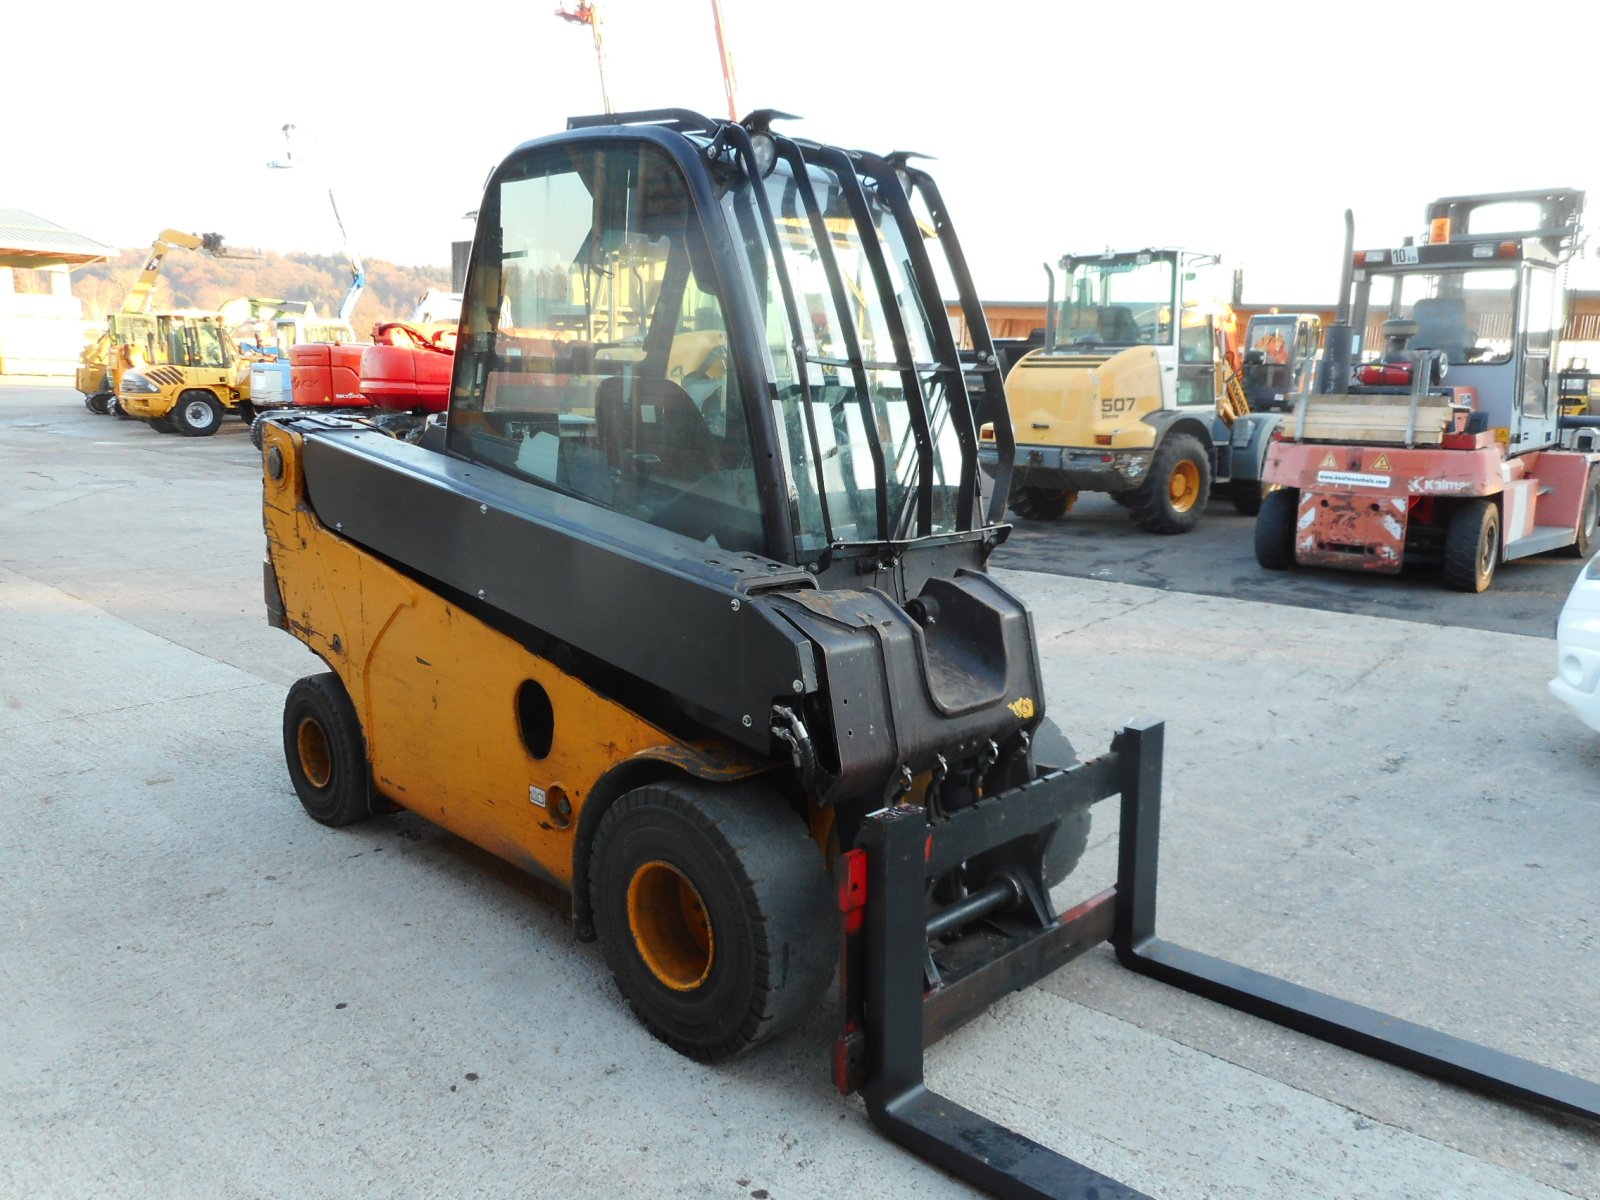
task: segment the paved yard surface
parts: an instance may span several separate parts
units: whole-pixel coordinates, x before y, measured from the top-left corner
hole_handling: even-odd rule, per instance
[[[572,940],[562,898],[409,814],[330,832],[303,815],[281,764],[280,705],[288,682],[319,667],[297,642],[263,623],[258,463],[240,424],[195,441],[88,414],[70,389],[0,385],[0,791],[9,835],[0,840],[0,1196],[11,1198],[687,1197],[966,1197],[971,1191],[873,1134],[858,1101],[839,1099],[828,1082],[831,1005],[779,1043],[725,1066],[699,1067],[646,1036],[621,1003],[597,949]],[[1139,587],[1084,571],[1074,537],[1024,537],[1002,577],[1033,604],[1053,714],[1083,753],[1097,752],[1124,718],[1147,713],[1168,720],[1161,916],[1166,937],[1600,1080],[1600,743],[1548,696],[1550,621],[1526,635],[1466,626],[1459,607],[1404,621],[1376,615],[1361,580],[1318,583],[1350,602],[1295,608],[1252,587],[1189,584],[1167,538],[1139,552],[1162,567]],[[929,1054],[930,1081],[957,1099],[1160,1198],[1600,1198],[1600,1129],[1493,1103],[1273,1028],[1127,975],[1100,951],[990,1011]],[[1111,878],[1116,815],[1103,814],[1083,868],[1062,890],[1087,896]],[[1578,564],[1553,562],[1526,568],[1563,593]]]

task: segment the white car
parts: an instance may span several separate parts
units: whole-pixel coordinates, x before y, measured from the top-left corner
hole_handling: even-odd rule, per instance
[[[1592,728],[1600,732],[1600,555],[1596,555],[1581,571],[1568,597],[1557,625],[1557,645],[1558,675],[1548,683],[1551,692],[1574,710],[1578,717]]]

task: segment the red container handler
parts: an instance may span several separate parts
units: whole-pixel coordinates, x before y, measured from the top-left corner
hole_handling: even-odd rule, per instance
[[[404,325],[379,326],[375,333],[375,344],[364,348],[360,363],[360,390],[373,405],[396,411],[426,410],[429,414],[443,412],[447,407],[454,352]]]
[[[362,392],[360,375],[363,352],[370,347],[358,344],[302,343],[290,347],[292,403],[298,408],[345,408],[370,406],[371,402]]]

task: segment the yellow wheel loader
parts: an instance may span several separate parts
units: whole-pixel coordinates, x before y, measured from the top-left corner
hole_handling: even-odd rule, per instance
[[[151,303],[164,258],[174,247],[201,251],[216,257],[236,257],[225,252],[222,235],[214,233],[197,235],[167,228],[157,235],[119,311],[108,316],[106,330],[82,352],[75,382],[90,412],[102,415],[116,411],[116,394],[124,372],[139,362],[156,363],[165,361],[165,348],[158,338]]]
[[[1280,417],[1252,412],[1238,375],[1236,316],[1230,306],[1216,300],[1218,257],[1172,248],[1062,257],[1064,293],[1057,303],[1055,271],[1046,263],[1049,287],[1044,345],[1018,360],[1004,382],[1018,451],[1011,475],[1010,509],[1025,520],[1054,520],[1070,509],[1082,491],[1109,493],[1143,531],[1178,535],[1194,529],[1214,493],[1226,494],[1240,513],[1258,512],[1262,496],[1261,464]],[[993,476],[998,464],[997,449],[985,428],[982,465]]]
[[[1401,1062],[1595,1115],[1594,1087],[1179,948],[1153,937],[1162,727],[1140,721],[1082,764],[1048,724],[1030,613],[984,570],[1001,540],[1012,440],[1002,419],[997,484],[985,486],[964,369],[941,305],[940,278],[952,279],[984,363],[982,386],[1002,388],[979,302],[937,186],[905,156],[861,153],[777,134],[766,111],[736,122],[668,110],[584,118],[515,150],[488,179],[470,262],[446,422],[431,422],[414,444],[349,414],[271,413],[262,416],[267,614],[327,664],[289,689],[282,731],[289,776],[310,817],[337,827],[404,807],[567,892],[578,938],[597,940],[623,997],[661,1042],[698,1060],[717,1060],[782,1034],[837,984],[841,1022],[831,1059],[839,1089],[863,1092],[871,1120],[903,1145],[1001,1197],[1135,1197],[1139,1193],[932,1093],[922,1080],[924,1047],[1013,992],[1107,939],[1131,968]],[[1122,849],[1117,883],[1059,912],[1050,895],[1080,860],[1093,802],[1120,796]]]
[[[185,311],[157,315],[158,337],[165,353],[160,363],[136,366],[121,374],[115,401],[125,415],[144,421],[159,431],[193,437],[214,435],[221,426],[225,412],[243,412],[250,402],[249,373],[254,356],[240,353],[218,313]]]

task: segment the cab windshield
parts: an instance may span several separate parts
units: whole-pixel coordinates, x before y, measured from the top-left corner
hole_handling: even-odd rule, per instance
[[[168,362],[177,365],[193,367],[226,367],[230,362],[220,326],[214,321],[175,317],[161,319]]]
[[[1099,258],[1062,260],[1066,274],[1065,293],[1057,304],[1055,345],[1060,348],[1089,349],[1099,346],[1124,347],[1142,344],[1170,344],[1176,268],[1172,256],[1143,252],[1131,255],[1116,255]]]
[[[777,393],[773,404],[798,508],[797,551],[804,560],[831,544],[902,538],[914,534],[916,494],[924,454],[932,477],[932,519],[924,534],[951,532],[959,528],[958,497],[962,463],[945,376],[936,359],[933,319],[945,320],[942,303],[925,304],[911,265],[913,256],[892,213],[869,184],[863,191],[868,221],[858,224],[839,172],[813,162],[802,167],[817,209],[814,222],[793,163],[784,159],[762,183],[775,224],[782,264],[794,297],[799,328],[793,330],[768,240],[763,234],[753,186],[741,179],[723,197],[723,207],[749,272],[750,294],[758,298]],[[925,207],[914,191],[912,208],[937,274],[950,268]],[[889,290],[878,284],[873,261],[881,255]],[[904,336],[905,356],[896,351],[896,332]]]
[[[1445,350],[1450,364],[1485,365],[1506,363],[1511,358],[1515,327],[1518,271],[1513,267],[1375,274],[1371,278],[1366,312],[1363,358],[1374,361],[1384,351],[1383,322],[1392,318],[1414,320],[1418,327],[1411,348]]]

